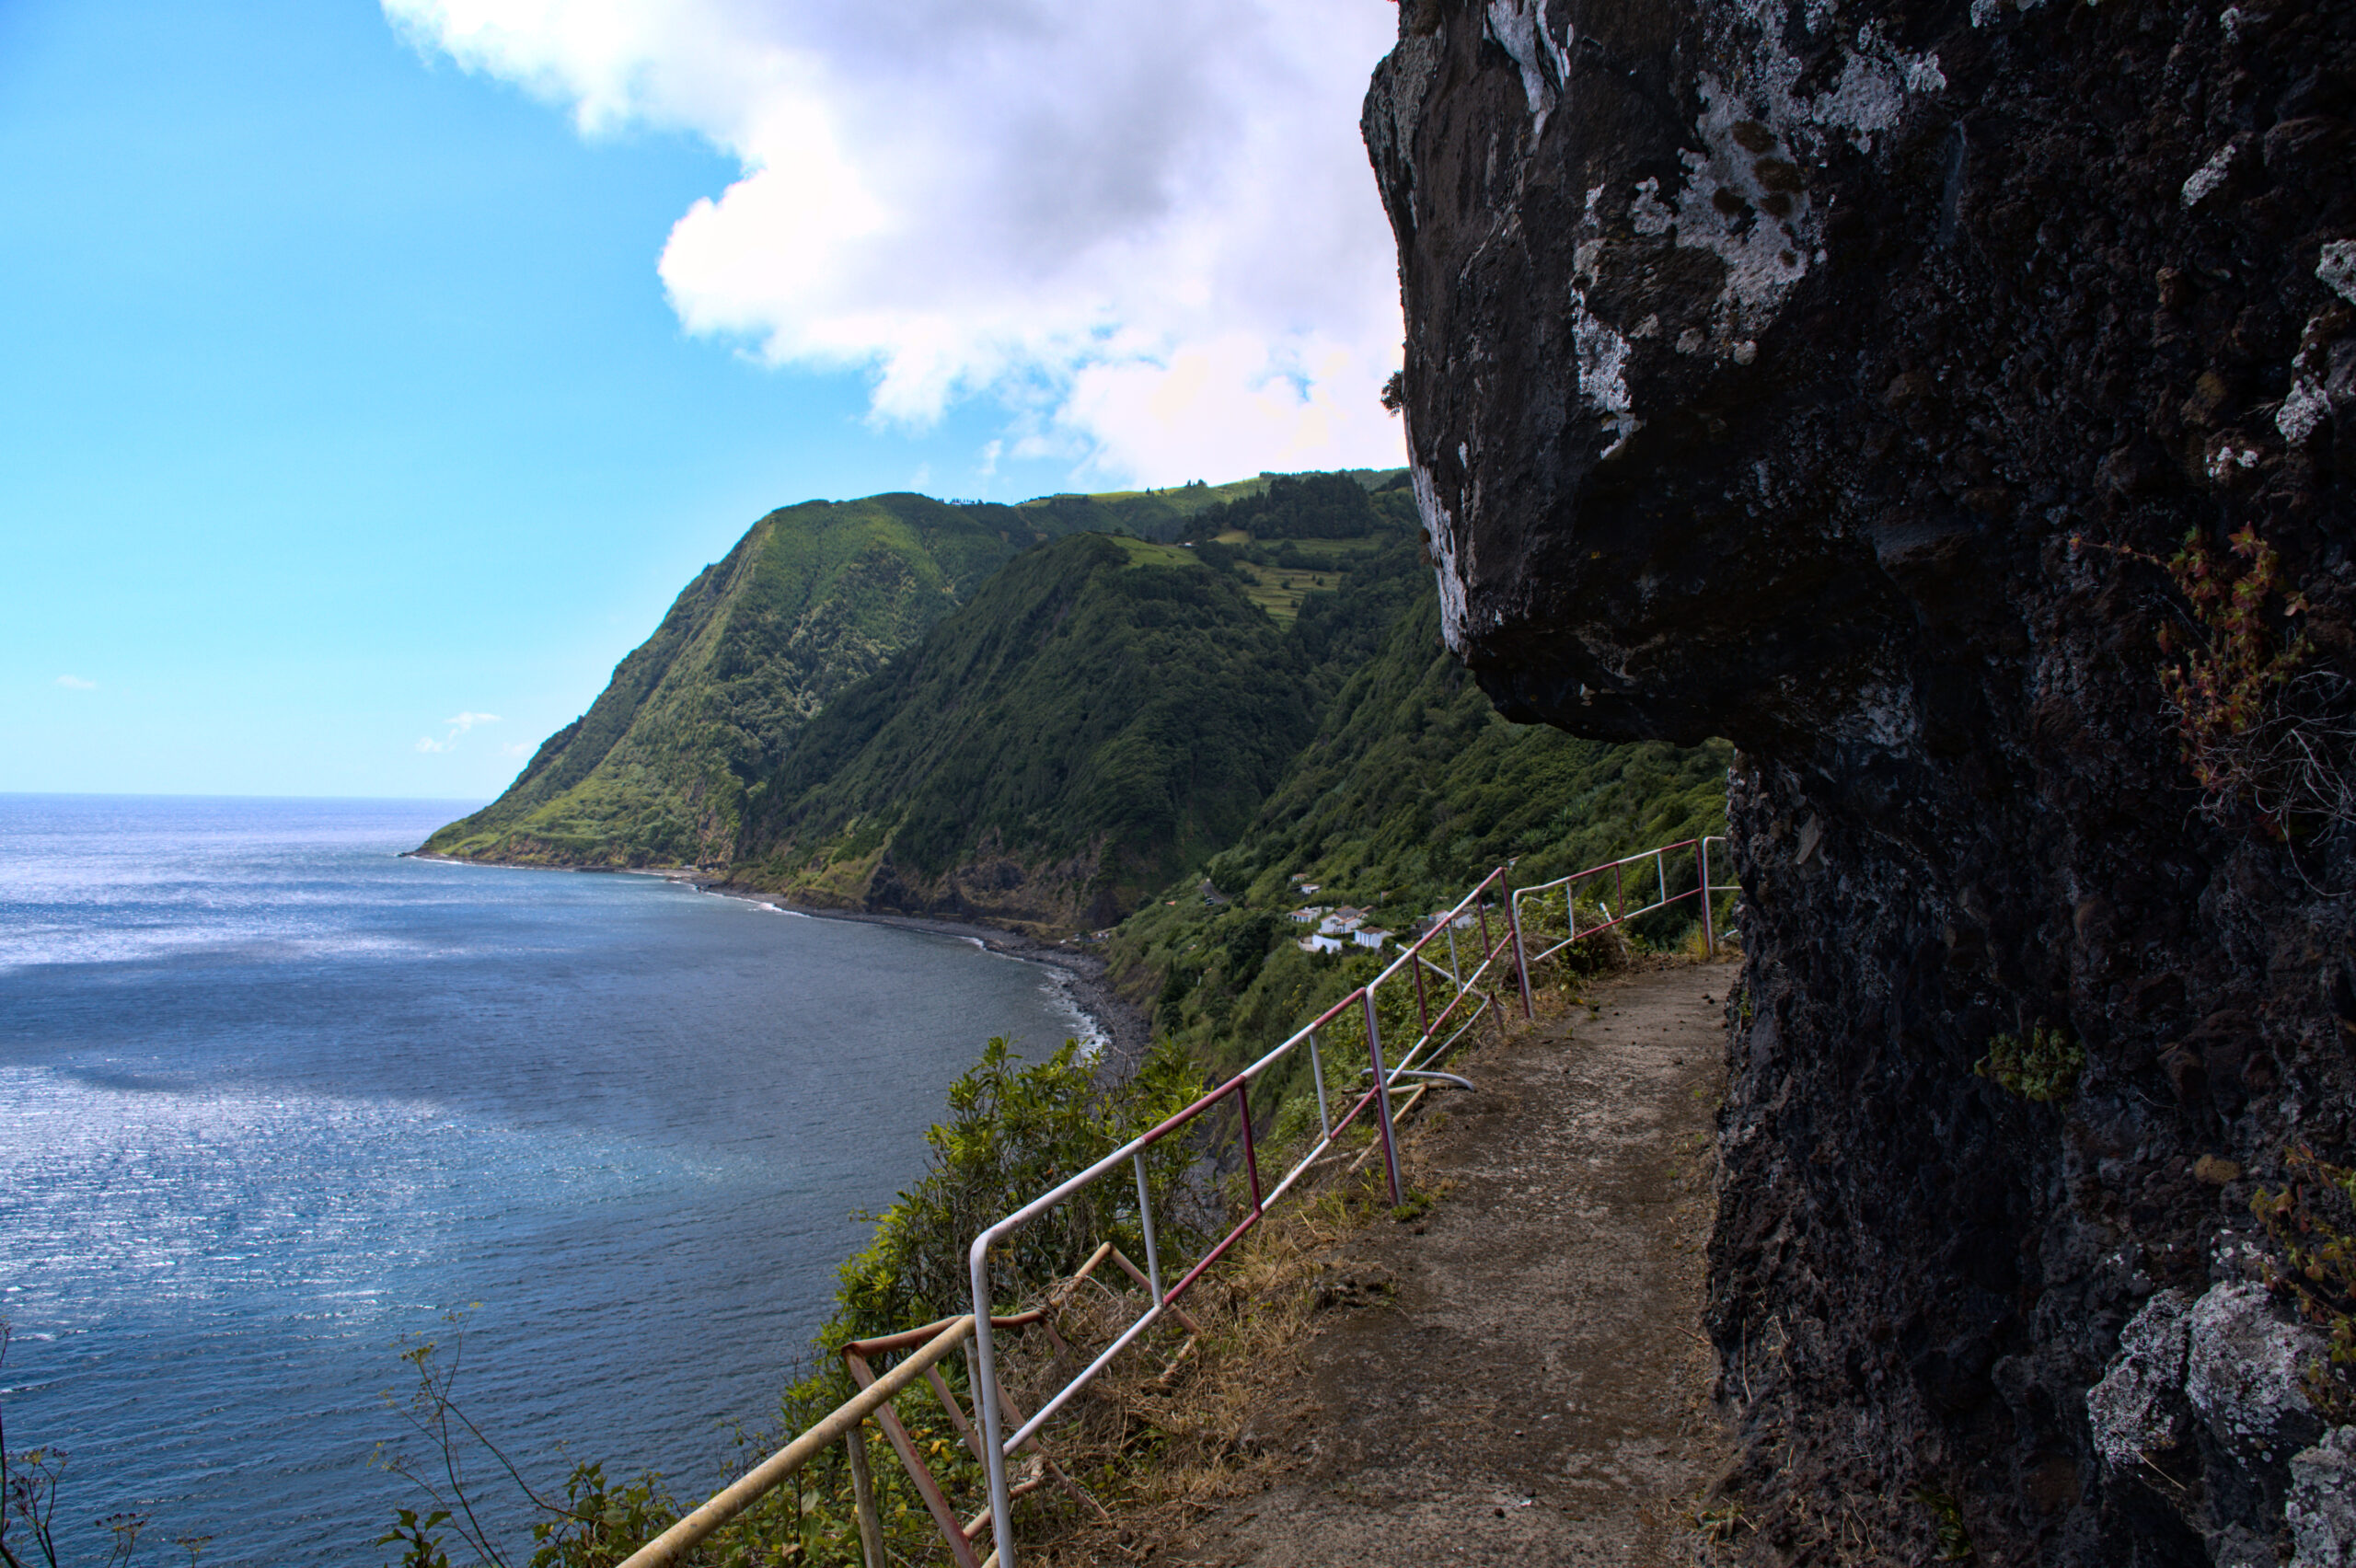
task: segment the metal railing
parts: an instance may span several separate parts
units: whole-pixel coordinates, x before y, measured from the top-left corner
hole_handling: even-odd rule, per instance
[[[968,1338],[976,1325],[970,1317],[950,1320],[904,1360],[756,1467],[626,1558],[620,1568],[668,1568],[711,1534],[757,1503],[761,1497],[800,1471],[814,1458],[837,1440],[846,1443],[858,1496],[863,1541],[875,1528],[861,1424]]]
[[[978,1435],[960,1418],[955,1424],[977,1447],[988,1480],[988,1507],[968,1527],[931,1491],[923,1499],[962,1548],[986,1519],[996,1549],[980,1568],[1013,1568],[1016,1560],[1007,1462],[1113,1360],[1167,1314],[1188,1321],[1176,1301],[1372,1109],[1392,1204],[1402,1202],[1392,1090],[1403,1081],[1414,1084],[1410,1102],[1441,1081],[1472,1087],[1436,1066],[1484,1017],[1502,1020],[1497,973],[1508,961],[1526,1016],[1533,1011],[1530,968],[1585,938],[1691,898],[1699,898],[1706,951],[1716,947],[1712,895],[1732,885],[1712,883],[1708,847],[1727,840],[1709,836],[1649,850],[1522,890],[1507,889],[1507,867],[1496,869],[1377,974],[1225,1082],[1154,1127],[985,1229],[968,1250],[972,1313],[905,1333],[847,1346],[855,1374],[867,1373],[866,1356],[913,1346],[909,1355],[829,1415],[629,1558],[621,1568],[664,1568],[793,1474],[833,1441],[847,1444],[868,1562],[882,1562],[862,1433],[863,1422],[878,1413],[889,1437],[897,1430],[888,1401],[921,1378],[954,1407],[933,1366],[959,1345],[965,1345]],[[1015,1409],[998,1381],[992,1331],[1039,1321],[1042,1310],[990,1317],[988,1260],[991,1248],[1023,1225],[1126,1167],[1134,1174],[1145,1252],[1146,1310],[1009,1435],[1000,1418]],[[1149,1150],[1232,1101],[1237,1120],[1249,1209],[1176,1283],[1165,1288],[1146,1159]],[[1253,1086],[1305,1048],[1317,1105],[1321,1136],[1271,1189],[1263,1189],[1250,1096]],[[1335,1120],[1322,1035],[1356,1009],[1362,1019],[1371,1081]],[[1385,1067],[1381,1017],[1384,986],[1414,988],[1416,1033],[1392,1066]],[[1526,950],[1524,911],[1558,889],[1565,900],[1566,936],[1533,954]],[[1582,885],[1611,877],[1610,899],[1589,898],[1600,917],[1577,925]],[[1652,862],[1651,901],[1631,908],[1628,869]],[[1670,893],[1669,857],[1692,850],[1695,885]],[[1124,1269],[1136,1270],[1106,1244],[1081,1273],[1113,1253]]]
[[[1723,836],[1711,835],[1664,846],[1512,892],[1510,902],[1518,954],[1517,970],[1526,1019],[1534,1016],[1530,972],[1530,967],[1598,933],[1690,899],[1698,898],[1706,954],[1715,956],[1716,940],[1713,894],[1732,890],[1732,883],[1711,884],[1709,845],[1727,843]],[[1540,899],[1559,890],[1564,903],[1565,937],[1536,952],[1527,951],[1525,907],[1541,907]],[[1609,898],[1590,897],[1601,916],[1583,928],[1578,925],[1578,900],[1584,884],[1598,884],[1608,875],[1611,880]],[[1654,883],[1652,901],[1630,908],[1629,868],[1650,862]],[[1691,850],[1695,885],[1670,894],[1669,858]]]
[[[1500,918],[1493,936],[1490,917],[1492,895],[1504,890],[1506,868],[1493,871],[1380,972],[1219,1087],[981,1232],[968,1251],[971,1289],[977,1313],[987,1313],[989,1249],[1022,1226],[1126,1167],[1134,1171],[1145,1246],[1149,1306],[1080,1372],[1046,1400],[1011,1435],[1002,1435],[993,1341],[985,1317],[979,1317],[970,1354],[998,1568],[1013,1568],[1015,1551],[1006,1460],[1153,1323],[1321,1159],[1369,1106],[1374,1108],[1392,1202],[1402,1202],[1391,1093],[1401,1079],[1428,1082],[1452,1078],[1433,1067],[1484,1016],[1502,1018],[1495,989],[1495,970],[1519,952],[1509,919]],[[1249,1206],[1242,1217],[1173,1285],[1164,1288],[1146,1165],[1146,1151],[1230,1101],[1236,1109]],[[1254,1083],[1305,1047],[1318,1106],[1321,1136],[1272,1189],[1263,1191],[1249,1095]],[[1320,1034],[1355,1009],[1362,1014],[1372,1083],[1334,1120]],[[1413,980],[1418,1032],[1392,1066],[1385,1068],[1379,994],[1385,985],[1405,986]],[[1458,938],[1459,921],[1478,928],[1478,948],[1469,967]],[[1436,1009],[1435,989],[1444,980],[1448,995]],[[1438,963],[1436,948],[1444,939],[1449,963]]]

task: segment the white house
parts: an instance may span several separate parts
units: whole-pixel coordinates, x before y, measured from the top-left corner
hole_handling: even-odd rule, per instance
[[[1379,950],[1394,933],[1383,929],[1362,927],[1352,931],[1353,940],[1359,946]]]
[[[1321,934],[1312,934],[1298,940],[1297,944],[1303,951],[1332,953],[1340,951],[1344,944],[1338,937]]]

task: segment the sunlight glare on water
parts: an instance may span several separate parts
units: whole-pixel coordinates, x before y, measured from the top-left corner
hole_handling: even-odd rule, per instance
[[[863,1236],[851,1213],[882,1206],[918,1174],[946,1087],[995,1032],[1038,1055],[1077,1028],[1070,1000],[1045,973],[953,939],[791,915],[653,879],[461,867],[395,858],[464,807],[455,803],[0,797],[0,1310],[16,1332],[0,1377],[11,1449],[49,1443],[71,1455],[57,1516],[75,1557],[104,1546],[90,1519],[126,1509],[149,1514],[149,1540],[210,1534],[206,1565],[371,1562],[395,1505],[417,1501],[368,1459],[403,1429],[382,1398],[404,1374],[394,1345],[470,1304],[461,1397],[541,1483],[559,1482],[572,1457],[664,1470],[685,1497],[726,1479],[731,1422],[759,1427],[827,1308],[835,1267]]]

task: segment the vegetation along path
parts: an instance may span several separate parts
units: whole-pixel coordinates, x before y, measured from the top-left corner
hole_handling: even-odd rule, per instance
[[[1280,1458],[1266,1491],[1228,1504],[1148,1560],[1167,1563],[1301,1565],[1470,1562],[1650,1564],[1691,1562],[1707,1548],[1694,1522],[1703,1492],[1731,1457],[1710,1402],[1714,1361],[1701,1333],[1705,1243],[1713,1215],[1713,1121],[1724,1081],[1723,1007],[1733,966],[1674,962],[1599,984],[1585,1007],[1466,1059],[1477,1091],[1445,1096],[1446,1121],[1418,1141],[1418,1177],[1442,1195],[1415,1221],[1355,1231],[1331,1262],[1292,1380],[1272,1388],[1244,1441]]]

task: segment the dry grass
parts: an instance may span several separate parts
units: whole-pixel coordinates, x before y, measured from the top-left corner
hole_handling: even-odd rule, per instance
[[[1277,1456],[1261,1451],[1252,1433],[1294,1373],[1299,1348],[1310,1337],[1325,1266],[1351,1234],[1392,1214],[1380,1162],[1349,1170],[1361,1148],[1341,1148],[1297,1189],[1196,1282],[1181,1302],[1203,1332],[1197,1336],[1170,1317],[1122,1355],[1050,1424],[1046,1448],[1096,1505],[1086,1507],[1052,1486],[1016,1505],[1026,1561],[1055,1565],[1137,1562],[1226,1501],[1264,1490],[1278,1467]],[[1145,1304],[1144,1292],[1108,1267],[1073,1290],[1054,1320],[1061,1346],[1045,1333],[1028,1333],[1003,1353],[1006,1383],[1022,1410],[1033,1410],[1123,1331]],[[1424,1169],[1425,1129],[1410,1124],[1399,1140],[1403,1183],[1413,1185]]]

